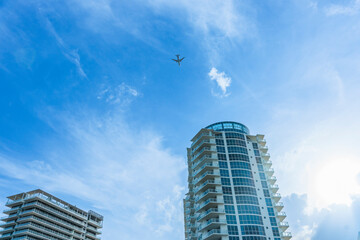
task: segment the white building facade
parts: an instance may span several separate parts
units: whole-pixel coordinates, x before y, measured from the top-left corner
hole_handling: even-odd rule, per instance
[[[291,233],[285,231],[290,226],[284,221],[286,214],[282,211],[283,206],[274,174],[264,135],[250,135],[249,129],[245,125],[234,122],[219,122],[200,130],[193,138],[191,148],[187,148],[188,158],[188,192],[184,202],[185,240],[291,240]]]

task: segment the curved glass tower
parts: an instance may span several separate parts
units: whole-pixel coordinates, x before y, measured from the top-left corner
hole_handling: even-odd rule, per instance
[[[270,156],[267,152],[266,142],[262,134],[251,135],[248,128],[244,125],[236,122],[226,121],[213,124],[199,131],[192,140],[191,147],[187,149],[188,161],[188,186],[189,190],[184,201],[185,239],[190,240],[287,240],[291,239],[291,234],[285,230],[290,226],[284,221],[286,214],[282,212],[283,206],[274,175],[274,171],[271,167]]]

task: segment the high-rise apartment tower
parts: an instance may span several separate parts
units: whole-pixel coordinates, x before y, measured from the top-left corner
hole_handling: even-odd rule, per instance
[[[234,122],[219,122],[200,130],[193,138],[191,147],[187,149],[188,159],[188,192],[184,202],[185,236],[186,240],[287,240],[291,239],[291,234],[285,230],[290,226],[284,221],[286,214],[282,212],[283,206],[276,182],[266,143],[262,134],[251,135],[248,128],[242,124]]]
[[[18,194],[8,197],[6,205],[9,208],[3,211],[7,216],[0,218],[4,222],[0,225],[3,229],[0,233],[0,240],[80,240],[100,240],[99,235],[102,233],[98,230],[102,228],[103,216],[92,211],[86,212],[76,207],[41,190],[36,190]]]

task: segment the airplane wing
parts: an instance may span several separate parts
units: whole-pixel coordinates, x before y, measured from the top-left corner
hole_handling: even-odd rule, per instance
[[[179,59],[179,61],[181,61],[186,57],[182,57],[184,58]]]
[[[176,62],[178,62],[178,60],[172,59],[170,59]]]

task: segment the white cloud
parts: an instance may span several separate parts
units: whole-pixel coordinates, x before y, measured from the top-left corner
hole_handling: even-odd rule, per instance
[[[224,72],[218,72],[218,70],[216,68],[212,67],[212,68],[208,74],[211,80],[213,81],[215,80],[218,86],[221,90],[221,94],[216,94],[218,93],[213,92],[214,95],[221,97],[225,97],[229,95],[228,91],[227,93],[227,88],[230,87],[231,83],[231,78],[227,76],[226,75]]]
[[[330,16],[339,15],[354,15],[358,13],[360,9],[360,0],[355,0],[352,4],[347,6],[338,4],[331,4],[329,7],[325,8],[325,11],[326,15]]]
[[[133,129],[118,116],[109,116],[93,117],[89,112],[83,112],[83,117],[76,117],[66,114],[57,113],[47,114],[61,116],[55,123],[48,124],[58,133],[61,144],[49,144],[46,140],[42,145],[42,153],[44,160],[35,159],[27,164],[22,163],[7,156],[0,156],[0,168],[3,174],[10,178],[20,180],[21,184],[28,184],[49,191],[55,195],[59,193],[64,193],[89,202],[95,207],[102,209],[98,212],[105,214],[104,234],[103,239],[114,239],[114,236],[122,236],[122,239],[173,239],[175,235],[180,236],[176,239],[182,239],[183,233],[180,227],[183,223],[182,199],[184,195],[184,189],[175,186],[182,186],[186,170],[185,159],[173,154],[162,146],[162,138],[156,132],[140,129]],[[143,231],[138,231],[140,227]]]
[[[134,98],[140,96],[140,93],[134,88],[130,86],[123,82],[115,87],[103,86],[103,90],[100,91],[97,97],[100,100],[104,100],[109,103],[114,104],[128,105]]]

